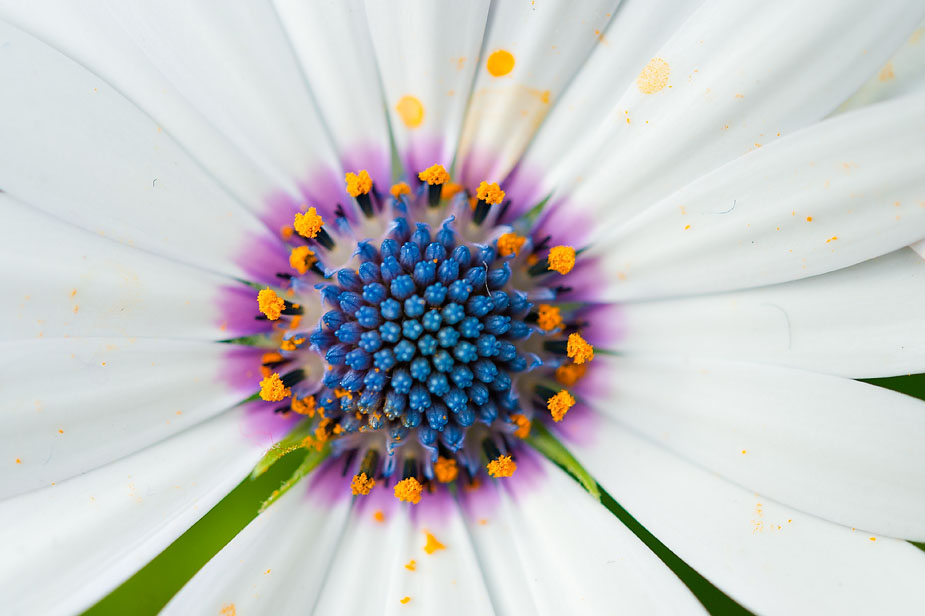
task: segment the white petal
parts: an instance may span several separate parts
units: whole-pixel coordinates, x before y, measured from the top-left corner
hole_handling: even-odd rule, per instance
[[[255,519],[204,566],[165,607],[163,614],[218,614],[232,604],[238,614],[308,614],[314,605],[347,520],[350,502],[348,498],[331,499],[329,494],[318,494],[310,478],[301,482]],[[355,575],[350,581],[359,582]]]
[[[277,259],[278,243],[257,219],[226,194],[150,118],[97,77],[39,41],[6,24],[0,22],[0,78],[8,85],[0,126],[4,136],[0,144],[0,188],[12,196],[91,231],[134,246],[229,275],[244,276],[258,260],[250,256],[239,264],[245,245],[260,258]]]
[[[366,2],[370,32],[375,48],[397,148],[409,176],[416,180],[416,173],[435,163],[449,168],[453,160],[474,74],[477,68],[489,5],[487,0],[465,2],[417,0],[407,0],[399,2]]]
[[[466,517],[498,613],[576,614],[634,613],[700,613],[704,610],[683,583],[628,529],[570,478],[544,458],[534,455],[518,457],[518,470],[513,479],[484,487],[474,494],[464,494]]]
[[[925,240],[922,240],[908,246],[915,252],[925,260]]]
[[[923,22],[887,62],[850,98],[841,105],[837,111],[841,112],[897,97],[925,88],[925,22]]]
[[[259,374],[247,379],[248,353],[227,344],[127,338],[59,338],[0,343],[0,371],[5,377],[0,393],[4,429],[0,433],[3,472],[0,476],[0,498],[46,486],[118,459],[201,422],[236,404],[258,388]],[[255,373],[260,356],[250,357]]]
[[[688,564],[744,606],[758,614],[875,613],[905,613],[921,599],[921,581],[925,575],[925,554],[905,541],[875,536],[831,523],[781,505],[732,484],[636,436],[610,419],[601,418],[595,430],[596,441],[576,449],[576,454],[608,491],[642,524]]]
[[[603,255],[603,267],[614,282],[601,291],[607,300],[643,299],[759,286],[798,279],[839,269],[896,250],[925,236],[925,132],[925,96],[912,96],[835,117],[740,158],[678,191],[612,233],[599,248]]]
[[[612,348],[623,352],[690,355],[773,363],[852,378],[891,376],[925,372],[925,321],[921,317],[921,308],[925,303],[925,262],[911,250],[903,249],[894,253],[828,274],[768,287],[703,296],[619,305],[617,320],[622,335]]]
[[[587,58],[620,0],[593,0],[577,3],[560,0],[539,3],[517,0],[509,2],[494,2],[491,7],[480,60],[462,132],[456,163],[461,182],[469,186],[478,185],[480,181],[501,181],[514,166],[548,112],[552,101],[556,100]],[[492,53],[503,51],[513,55],[514,65],[507,73],[493,75],[488,68],[492,63]]]
[[[639,80],[625,85],[608,118],[593,118],[599,128],[594,141],[581,144],[578,157],[568,157],[569,168],[558,190],[566,190],[580,175],[580,184],[567,199],[605,214],[614,223],[625,220],[713,168],[821,119],[848,97],[899,47],[925,13],[925,5],[916,1],[881,3],[874,7],[864,0],[822,0],[809,8],[798,0],[777,2],[712,0],[704,4],[646,64],[637,66]]]
[[[850,527],[907,539],[925,539],[925,522],[920,514],[925,506],[925,453],[919,440],[925,432],[925,402],[889,390],[852,380],[774,366],[707,359],[646,358],[630,356],[602,358],[607,367],[590,376],[584,387],[601,412],[685,457],[740,485],[792,507]]]
[[[5,614],[75,614],[87,608],[153,558],[227,494],[250,470],[269,443],[246,432],[242,425],[244,409],[234,410],[134,455],[84,475],[26,495],[0,502],[0,539],[4,546],[0,560],[0,590],[4,598]]]
[[[303,2],[296,0],[274,0],[274,4],[308,81],[312,97],[319,107],[344,167],[352,172],[364,167],[386,189],[391,179],[389,130],[381,99],[378,73],[361,0],[314,2]]]
[[[4,223],[0,228],[0,279],[4,280],[7,301],[0,303],[0,339],[17,339],[37,337],[103,337],[107,336],[185,338],[210,340],[225,339],[256,332],[262,326],[254,318],[254,290],[236,281],[137,250],[73,226],[0,194],[0,205]]]

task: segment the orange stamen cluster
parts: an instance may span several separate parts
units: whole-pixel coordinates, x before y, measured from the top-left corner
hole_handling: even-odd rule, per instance
[[[556,246],[551,248],[548,257],[548,270],[555,271],[562,275],[568,274],[574,267],[576,259],[575,251],[573,247],[567,246]]]
[[[297,271],[300,275],[304,275],[309,269],[313,265],[318,261],[315,252],[310,249],[306,246],[298,246],[291,251],[289,259],[290,266]]]
[[[372,188],[373,183],[369,174],[366,170],[362,170],[355,174],[349,172],[345,174],[346,188],[348,194],[353,197],[357,197],[363,194],[368,194]]]
[[[274,321],[279,319],[282,312],[285,308],[285,300],[277,295],[275,291],[267,287],[259,292],[257,300],[259,309],[269,320]]]
[[[531,422],[524,414],[515,413],[510,416],[511,419],[517,427],[513,434],[518,438],[525,439],[529,436],[531,427]]]
[[[322,217],[317,214],[316,208],[310,207],[306,213],[296,213],[294,220],[294,229],[302,236],[308,238],[315,238],[321,230],[324,224]]]
[[[398,198],[402,195],[411,194],[411,190],[408,184],[404,182],[400,182],[391,186],[390,193],[393,197]]]
[[[351,485],[351,490],[353,495],[368,495],[376,483],[375,479],[367,476],[365,472],[356,475],[352,478]]]
[[[291,389],[284,385],[278,373],[272,373],[271,375],[261,380],[260,385],[261,388],[259,394],[260,398],[266,401],[270,401],[275,402],[283,400],[291,395]]]
[[[538,317],[537,324],[543,331],[548,332],[555,330],[562,326],[563,322],[559,308],[555,306],[544,304],[538,305]]]
[[[414,477],[408,477],[398,482],[394,489],[394,493],[395,497],[404,502],[409,502],[413,504],[418,504],[421,499],[421,495],[423,488],[422,484]]]
[[[487,464],[487,470],[490,476],[500,478],[511,477],[516,470],[517,466],[510,455],[501,455]]]
[[[525,237],[519,236],[514,233],[505,233],[498,238],[497,242],[499,254],[502,256],[508,256],[512,254],[516,256],[518,255],[520,250],[526,241]]]
[[[556,368],[555,375],[556,381],[567,387],[573,386],[576,383],[584,376],[587,369],[587,364],[579,364],[571,363],[561,365]]]
[[[573,333],[569,335],[567,346],[567,357],[572,358],[576,365],[591,361],[594,357],[594,351],[593,346],[583,339],[579,333]]]
[[[567,390],[562,390],[547,400],[547,407],[554,421],[558,422],[562,420],[568,411],[576,402],[574,397]]]
[[[457,464],[455,459],[449,459],[442,457],[439,457],[434,465],[434,474],[438,481],[442,483],[448,483],[454,481],[458,475],[458,471]]]
[[[476,195],[478,199],[492,205],[499,204],[504,200],[505,192],[501,189],[497,183],[490,183],[482,181],[478,187]]]
[[[450,178],[448,173],[442,165],[436,164],[419,173],[418,178],[429,185],[441,185],[449,182]]]

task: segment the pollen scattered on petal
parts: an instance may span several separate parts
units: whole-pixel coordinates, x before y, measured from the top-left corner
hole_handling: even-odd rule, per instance
[[[567,390],[562,390],[547,400],[547,407],[551,414],[554,421],[558,422],[562,420],[568,411],[576,402],[574,397]]]
[[[517,466],[510,455],[500,455],[499,457],[489,462],[487,466],[487,470],[490,476],[500,478],[511,477],[516,470]]]
[[[367,170],[361,170],[356,174],[349,172],[345,174],[346,188],[348,194],[353,197],[357,197],[363,194],[368,194],[372,188],[373,182]]]
[[[411,194],[411,190],[408,184],[404,182],[400,182],[391,186],[390,192],[393,197],[398,198],[402,195]]]
[[[402,501],[416,504],[420,503],[423,486],[415,477],[409,477],[402,480],[395,485],[394,492],[395,497]]]
[[[285,300],[277,295],[275,291],[267,287],[259,291],[257,300],[259,309],[269,320],[274,321],[279,319],[282,311],[285,307]]]
[[[490,54],[486,62],[486,67],[488,71],[492,76],[499,77],[509,74],[513,70],[515,63],[515,58],[508,50],[499,49]]]
[[[352,478],[351,485],[351,490],[353,495],[368,495],[376,483],[375,479],[367,476],[365,472],[356,475]]]
[[[380,510],[376,510],[373,515],[373,517],[375,521],[380,523],[384,522],[385,518],[385,517],[384,513]]]
[[[446,546],[436,539],[434,535],[428,531],[424,531],[426,538],[426,543],[423,548],[426,553],[430,555],[436,552],[436,551],[446,549]]]
[[[499,204],[502,202],[505,196],[505,192],[501,189],[497,183],[490,183],[482,181],[478,187],[476,195],[478,199],[492,205]]]
[[[563,322],[559,308],[555,306],[544,304],[538,305],[538,316],[537,325],[544,331],[549,332],[557,329],[562,326]]]
[[[315,415],[316,405],[316,401],[314,396],[308,396],[308,397],[300,399],[293,397],[290,407],[292,411],[298,414],[312,417]]]
[[[577,364],[583,364],[594,359],[594,351],[593,346],[583,339],[579,333],[573,333],[569,335],[567,346],[567,356],[573,360]]]
[[[442,483],[448,483],[454,481],[458,475],[458,470],[456,460],[451,458],[446,458],[439,456],[434,466],[434,474],[438,481]]]
[[[264,378],[260,383],[261,388],[259,394],[260,398],[266,401],[271,401],[275,402],[283,400],[291,395],[291,389],[284,385],[278,373],[273,373],[268,377]]]
[[[297,271],[300,275],[304,275],[312,265],[314,265],[318,260],[314,252],[306,246],[298,246],[291,251],[289,259],[290,266]]]
[[[502,256],[517,255],[527,239],[514,233],[505,233],[498,238],[497,243],[499,254]]]
[[[668,83],[670,72],[670,67],[668,63],[661,58],[656,57],[651,59],[639,74],[636,81],[637,88],[644,94],[653,94],[662,90]]]
[[[310,207],[306,213],[295,213],[294,226],[295,230],[302,236],[308,238],[315,238],[321,230],[324,224],[322,217],[317,214],[316,208]]]
[[[568,274],[574,267],[576,258],[574,248],[570,246],[555,246],[550,249],[548,257],[548,269],[563,275]]]
[[[416,569],[416,561],[415,559],[411,559],[408,563],[404,565],[405,568],[411,571],[415,571]]]
[[[406,596],[401,599],[400,598],[400,603],[404,604],[408,604],[411,600],[411,598],[410,596]]]
[[[421,125],[423,121],[425,113],[424,107],[420,100],[416,97],[411,95],[404,95],[396,104],[395,109],[405,125],[409,128],[415,128]]]
[[[462,191],[463,191],[464,187],[460,184],[455,183],[451,182],[447,182],[442,185],[441,194],[441,199],[450,199]]]
[[[510,418],[517,428],[514,432],[514,436],[525,440],[530,434],[531,424],[529,419],[524,414],[515,413],[510,415]]]
[[[418,174],[419,179],[429,185],[441,185],[449,182],[450,178],[448,173],[441,164],[435,164]]]
[[[285,241],[290,240],[293,235],[295,231],[293,227],[287,225],[280,228],[280,237]]]
[[[220,612],[220,616],[236,616],[236,608],[234,603],[228,603],[230,604],[225,604],[221,607]]]

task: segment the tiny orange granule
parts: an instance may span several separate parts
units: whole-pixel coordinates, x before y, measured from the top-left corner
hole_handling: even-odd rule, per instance
[[[400,598],[400,603],[405,604],[409,603],[411,601],[411,597],[410,596],[406,596],[401,599]]]
[[[284,241],[288,241],[291,238],[295,231],[293,227],[287,225],[280,228],[280,236]]]
[[[573,333],[569,335],[567,346],[567,357],[572,358],[576,365],[591,361],[594,357],[594,351],[593,346],[583,339],[579,333]]]
[[[397,483],[394,489],[394,494],[400,501],[409,502],[413,504],[418,504],[421,499],[421,495],[423,487],[419,481],[413,477],[408,477]]]
[[[318,260],[314,252],[306,246],[298,246],[291,251],[289,258],[289,262],[291,267],[296,270],[299,274],[304,275],[312,265],[314,265]]]
[[[499,204],[502,202],[505,196],[505,192],[501,189],[497,183],[490,183],[482,181],[478,187],[476,195],[478,199],[492,205]]]
[[[384,513],[380,510],[376,510],[373,515],[374,520],[380,523],[384,522],[385,518]]]
[[[518,255],[520,250],[526,241],[525,237],[519,236],[514,233],[505,233],[498,238],[497,243],[498,249],[500,256]]]
[[[347,193],[354,198],[360,195],[369,193],[372,187],[373,183],[369,173],[365,170],[361,170],[356,174],[349,172],[345,174],[345,179],[347,186]]]
[[[284,359],[280,353],[276,352],[269,352],[262,355],[260,370],[262,377],[269,377],[272,373],[271,365],[277,363],[282,362]]]
[[[510,456],[500,455],[499,457],[492,461],[487,465],[487,469],[490,476],[498,478],[509,477],[513,475],[516,470],[517,466]]]
[[[317,214],[316,208],[310,207],[306,213],[295,213],[294,227],[297,232],[304,237],[309,238],[315,238],[321,230],[324,224],[322,217]]]
[[[555,377],[556,381],[563,385],[568,387],[572,386],[577,382],[585,375],[587,368],[584,364],[580,365],[572,363],[570,364],[564,364],[557,367],[555,373]]]
[[[352,478],[351,485],[351,490],[353,495],[368,495],[376,483],[375,479],[367,476],[365,472],[356,475]]]
[[[404,182],[400,182],[391,186],[390,192],[393,197],[398,198],[402,195],[407,194],[411,194],[411,190],[408,184]]]
[[[313,395],[302,399],[300,399],[293,397],[290,406],[292,411],[298,414],[313,417],[315,414],[315,407],[316,401]]]
[[[275,291],[267,287],[259,291],[257,300],[260,312],[267,316],[268,319],[274,321],[279,319],[283,309],[285,308],[285,300],[277,295]]]
[[[410,571],[415,571],[416,569],[416,560],[412,559],[409,562],[403,566]]]
[[[316,440],[320,443],[326,442],[330,437],[330,433],[328,432],[328,428],[333,422],[330,418],[324,417],[315,429],[314,434]],[[320,409],[323,416],[323,408]]]
[[[555,246],[550,249],[548,257],[548,269],[559,273],[563,275],[568,274],[573,268],[575,264],[575,251],[573,247],[569,246]]]
[[[450,199],[460,192],[464,190],[464,187],[460,184],[455,183],[451,182],[447,182],[442,185],[441,194],[441,199]]]
[[[281,342],[280,348],[285,351],[294,351],[305,341],[304,337],[293,337],[295,338],[286,339]]]
[[[230,603],[222,606],[220,610],[220,616],[236,616],[236,608],[234,603]]]
[[[457,464],[455,459],[450,459],[440,456],[434,465],[434,470],[435,476],[440,483],[448,483],[454,481],[458,475],[458,471]]]
[[[419,179],[429,185],[441,185],[449,182],[450,178],[448,173],[441,164],[435,164],[418,174]]]
[[[567,390],[562,390],[547,400],[547,407],[551,414],[555,422],[561,421],[569,410],[576,402],[573,396]]]
[[[510,418],[517,427],[513,434],[518,438],[525,439],[529,436],[531,425],[530,421],[524,414],[515,413],[510,415]]]
[[[555,306],[544,304],[538,305],[538,319],[537,324],[542,330],[548,332],[558,329],[563,323],[559,308]]]
[[[439,550],[442,550],[446,548],[446,546],[436,539],[433,534],[427,531],[424,531],[426,536],[426,543],[423,547],[424,551],[428,554],[432,554]]]
[[[260,398],[266,401],[272,401],[274,402],[283,400],[291,395],[291,389],[284,385],[278,373],[273,373],[268,377],[264,378],[260,383],[261,388],[259,394]]]

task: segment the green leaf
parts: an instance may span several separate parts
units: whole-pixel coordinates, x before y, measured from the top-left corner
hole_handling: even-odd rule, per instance
[[[319,450],[311,449],[307,456],[288,479],[263,502],[258,512],[261,513],[274,503],[298,482],[312,471],[323,461],[327,458],[331,451],[330,446],[326,444]]]
[[[251,479],[255,479],[265,473],[277,462],[285,456],[292,452],[302,448],[302,441],[308,436],[312,435],[312,420],[307,418],[298,424],[281,440],[273,445],[264,456],[257,464],[251,474]]]
[[[552,433],[539,421],[534,421],[531,426],[531,432],[526,442],[546,457],[569,473],[597,500],[601,499],[600,489],[597,483],[590,474]]]

